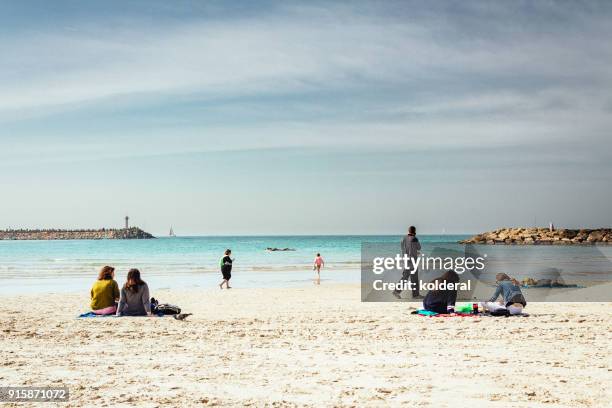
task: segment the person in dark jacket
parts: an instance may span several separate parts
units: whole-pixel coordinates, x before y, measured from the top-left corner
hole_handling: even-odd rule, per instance
[[[226,249],[223,256],[220,261],[220,266],[223,279],[219,286],[222,290],[225,283],[227,289],[231,289],[229,282],[231,278],[231,275],[233,260],[231,257],[231,249]]]
[[[454,311],[457,295],[457,289],[448,289],[444,290],[432,290],[428,292],[423,301],[423,306],[425,310],[442,314],[446,314],[450,311]],[[454,270],[449,270],[432,282],[440,284],[444,282],[447,284],[451,283],[455,284],[459,282],[459,276]]]
[[[414,226],[410,226],[407,235],[403,238],[401,245],[402,255],[407,255],[410,260],[408,268],[403,270],[401,282],[405,283],[411,281],[413,286],[412,289],[412,298],[417,299],[421,298],[419,291],[418,271],[412,261],[412,260],[417,258],[421,249],[421,245],[416,235],[416,229]],[[395,289],[392,294],[397,298],[401,300],[401,290]]]

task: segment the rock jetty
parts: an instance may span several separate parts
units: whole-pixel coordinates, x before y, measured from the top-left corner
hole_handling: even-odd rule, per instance
[[[58,229],[22,229],[0,230],[0,240],[75,240],[79,239],[88,240],[113,239],[152,239],[156,237],[136,227],[131,227],[122,229],[108,229],[104,228],[100,229],[66,230]]]
[[[578,245],[601,244],[612,244],[612,229],[557,229],[551,230],[548,228],[503,228],[477,235],[459,242],[465,244],[513,245]]]

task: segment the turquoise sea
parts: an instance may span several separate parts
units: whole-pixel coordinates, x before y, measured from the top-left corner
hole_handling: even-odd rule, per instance
[[[317,252],[321,253],[326,262],[321,283],[331,282],[356,283],[360,281],[361,244],[383,242],[400,244],[401,236],[369,236],[233,236],[201,237],[167,237],[149,240],[80,240],[58,241],[0,241],[0,293],[41,292],[65,292],[88,291],[100,267],[107,264],[116,267],[117,281],[122,282],[129,268],[138,267],[151,288],[213,287],[221,279],[217,263],[226,248],[231,248],[234,259],[233,284],[237,287],[283,287],[309,284],[313,277],[312,262]],[[495,259],[517,277],[530,276],[545,265],[562,270],[566,278],[606,280],[610,275],[612,247],[487,247],[479,250],[496,254]],[[451,244],[468,236],[461,235],[419,235],[425,252],[441,244]],[[291,248],[296,251],[266,251],[266,247]]]
[[[400,242],[401,236],[199,236],[195,237],[165,237],[149,240],[0,241],[0,292],[58,292],[88,290],[100,267],[107,264],[115,267],[117,280],[121,282],[130,268],[135,267],[139,269],[151,287],[163,288],[188,287],[212,287],[219,279],[218,261],[226,248],[231,248],[234,259],[233,280],[236,287],[270,287],[302,285],[312,280],[312,262],[317,252],[322,254],[326,262],[323,281],[344,282],[359,282],[360,252],[361,242]],[[422,236],[422,240],[429,242],[455,241],[463,236]],[[292,248],[296,251],[272,252],[266,251],[267,247]]]

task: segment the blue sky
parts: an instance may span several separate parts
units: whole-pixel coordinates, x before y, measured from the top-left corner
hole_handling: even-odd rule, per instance
[[[214,2],[123,1],[119,2],[0,2],[0,181],[3,191],[0,207],[0,227],[86,227],[119,225],[127,212],[135,223],[155,233],[166,232],[171,224],[179,234],[259,234],[400,233],[413,223],[423,232],[470,232],[506,226],[555,223],[567,227],[609,226],[612,177],[612,68],[612,6],[605,2]]]

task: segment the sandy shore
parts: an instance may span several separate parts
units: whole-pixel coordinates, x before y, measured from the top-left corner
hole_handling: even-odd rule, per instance
[[[75,319],[75,315],[87,307],[87,295],[26,295],[3,298],[3,311],[0,317],[0,385],[69,386],[71,401],[60,406],[194,406],[198,405],[343,406],[384,406],[479,407],[524,407],[528,406],[605,407],[612,401],[612,304],[529,304],[530,318],[429,318],[408,314],[414,303],[361,303],[358,286],[333,286],[294,289],[262,289],[202,290],[186,292],[155,291],[151,294],[164,302],[174,303],[195,314],[183,323],[170,318],[117,318]]]

